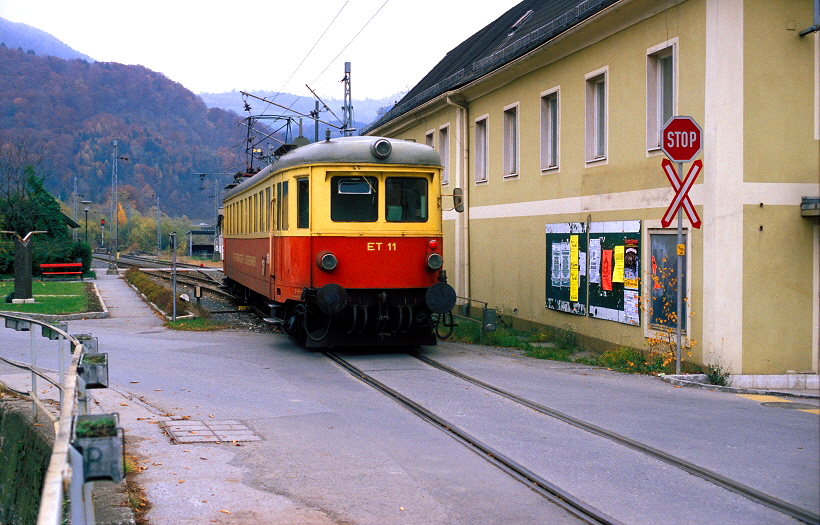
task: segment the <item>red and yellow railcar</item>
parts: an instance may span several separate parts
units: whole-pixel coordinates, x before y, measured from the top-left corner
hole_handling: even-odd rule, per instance
[[[227,286],[270,309],[271,318],[300,343],[312,347],[377,344],[423,345],[436,344],[435,315],[449,313],[457,298],[442,269],[442,233],[441,162],[435,149],[411,142],[376,137],[349,137],[314,143],[293,150],[226,194],[223,211],[224,265]]]

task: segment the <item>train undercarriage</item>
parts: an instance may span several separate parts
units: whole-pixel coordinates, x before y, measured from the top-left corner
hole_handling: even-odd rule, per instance
[[[345,347],[352,346],[408,346],[435,345],[437,341],[437,326],[444,314],[450,311],[455,301],[455,291],[445,283],[437,283],[428,288],[410,289],[355,289],[347,290],[337,285],[326,285],[318,289],[305,288],[301,301],[273,302],[261,295],[246,289],[236,282],[228,280],[227,287],[267,315],[266,321],[277,325],[300,345],[309,348]]]

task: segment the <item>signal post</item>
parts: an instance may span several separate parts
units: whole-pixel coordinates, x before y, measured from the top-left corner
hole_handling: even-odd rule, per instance
[[[662,167],[676,194],[661,221],[663,227],[668,227],[677,214],[677,252],[676,303],[676,374],[681,374],[681,321],[683,309],[682,289],[681,285],[683,272],[683,257],[685,253],[682,231],[682,216],[681,207],[685,211],[693,227],[700,228],[701,221],[688,195],[690,189],[704,166],[701,160],[695,160],[683,180],[678,177],[683,175],[683,163],[692,161],[702,150],[702,130],[692,117],[685,116],[673,116],[664,126],[661,133],[661,148],[668,158],[662,161]],[[671,162],[677,162],[678,168],[677,173]]]

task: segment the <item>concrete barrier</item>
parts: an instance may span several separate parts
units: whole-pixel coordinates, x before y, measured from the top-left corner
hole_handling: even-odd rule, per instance
[[[31,419],[31,401],[4,400],[0,399],[0,523],[35,523],[38,515],[42,488],[50,458],[54,439],[52,425],[46,424],[36,427]]]

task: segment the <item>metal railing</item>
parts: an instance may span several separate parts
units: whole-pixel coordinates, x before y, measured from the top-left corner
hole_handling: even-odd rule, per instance
[[[453,309],[461,312],[459,313],[452,313],[453,317],[460,319],[480,323],[479,338],[479,344],[483,343],[484,333],[496,331],[497,321],[497,313],[495,309],[488,308],[488,303],[470,298],[457,296],[457,300],[462,301]],[[473,304],[480,305],[480,319],[473,316]]]
[[[61,525],[63,516],[64,489],[68,490],[72,525],[94,524],[94,516],[91,498],[91,484],[84,483],[82,456],[71,444],[73,419],[76,415],[89,412],[84,384],[78,373],[81,358],[86,348],[84,335],[68,335],[66,323],[57,327],[43,321],[0,312],[6,328],[31,332],[31,362],[27,364],[11,360],[0,356],[0,360],[13,366],[31,372],[31,389],[27,392],[17,390],[5,384],[8,389],[31,398],[33,415],[36,422],[40,411],[48,416],[54,424],[55,438],[42,490],[37,525]],[[58,380],[49,377],[46,370],[37,367],[37,351],[35,341],[35,325],[39,325],[42,336],[59,342],[59,363]],[[55,418],[46,408],[38,396],[37,381],[39,377],[56,387],[60,394],[60,406],[59,417]],[[63,349],[66,340],[72,347],[70,362],[65,372]]]

